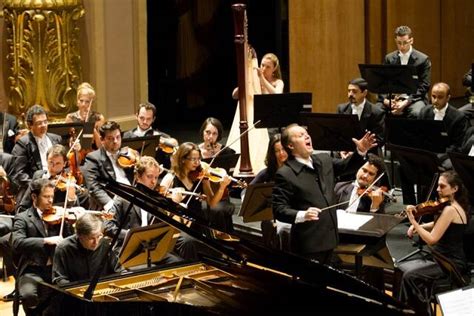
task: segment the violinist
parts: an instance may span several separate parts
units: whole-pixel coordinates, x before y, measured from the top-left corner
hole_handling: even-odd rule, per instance
[[[445,206],[440,208],[439,215],[435,215],[434,221],[427,223],[420,224],[415,217],[417,213],[423,211],[424,204],[416,206],[408,205],[406,211],[411,225],[407,232],[408,237],[418,234],[422,240],[452,261],[461,273],[466,274],[467,267],[463,244],[463,237],[469,218],[467,192],[458,174],[453,171],[448,171],[441,174],[438,181],[437,192],[440,199],[445,198],[450,202]],[[407,303],[415,309],[416,315],[431,315],[430,300],[437,280],[442,279],[446,276],[437,263],[432,260],[420,259],[416,259],[400,264],[399,268],[403,273],[400,287],[399,300]]]
[[[122,168],[118,163],[122,140],[121,135],[120,125],[113,121],[108,121],[99,128],[101,144],[100,148],[90,153],[86,156],[85,163],[82,169],[84,176],[86,186],[90,194],[90,208],[92,209],[109,211],[112,207],[114,202],[111,196],[101,187],[101,183],[109,179],[113,179],[118,182],[130,185],[133,180],[133,168]]]
[[[137,122],[137,127],[124,133],[123,137],[124,139],[147,136],[153,136],[160,135],[160,146],[156,154],[156,159],[168,169],[170,166],[170,156],[178,145],[178,141],[167,134],[156,129],[152,126],[156,119],[157,108],[150,102],[140,103],[136,114]]]
[[[227,155],[236,153],[233,149],[229,148],[221,149],[224,147],[219,141],[222,139],[223,129],[222,123],[217,119],[213,117],[208,117],[203,123],[200,129],[200,134],[203,140],[199,147],[203,159],[212,158],[216,156]],[[230,201],[227,187],[223,197],[214,207],[208,207],[209,217],[215,220],[211,225],[226,232],[232,232],[233,228],[232,219],[232,215],[235,210],[235,206]],[[214,190],[218,190],[220,184],[211,182],[211,186]]]
[[[62,145],[56,144],[49,148],[47,154],[48,170],[39,170],[34,173],[33,180],[40,179],[47,179],[52,181],[56,184],[55,189],[55,194],[53,204],[57,206],[63,206],[66,199],[67,199],[67,207],[81,206],[87,209],[88,207],[88,195],[83,188],[77,185],[75,180],[69,173],[69,171],[66,167],[67,158],[66,157],[66,148]],[[28,188],[23,199],[18,204],[18,212],[21,212],[31,207],[32,203],[30,195],[30,189]],[[67,191],[67,185],[71,186]]]
[[[338,182],[334,189],[338,204],[349,200],[346,211],[351,212],[374,212],[383,213],[385,202],[383,191],[381,187],[375,187],[364,193],[366,188],[372,185],[377,178],[385,171],[383,159],[373,154],[368,154],[367,162],[357,170],[355,181]],[[359,198],[359,197],[363,192],[363,196]]]
[[[101,143],[100,140],[99,128],[105,122],[105,118],[102,114],[92,110],[92,103],[95,101],[96,95],[94,88],[88,82],[83,82],[78,86],[77,91],[77,103],[78,111],[67,114],[65,121],[67,123],[75,122],[82,123],[89,123],[94,124],[93,133],[93,146],[95,149],[100,148]]]
[[[79,217],[75,225],[75,234],[66,238],[57,246],[54,254],[53,267],[53,283],[61,285],[76,281],[90,280],[101,264],[101,260],[106,254],[109,248],[110,243],[109,239],[103,237],[104,225],[100,217],[95,215],[86,213]],[[103,273],[101,275],[105,276],[119,271],[120,267],[116,254],[112,252],[109,257]]]
[[[19,292],[26,315],[34,314],[41,315],[44,310],[48,305],[48,293],[38,292],[38,282],[44,282],[51,283],[52,269],[52,263],[55,247],[62,239],[70,234],[71,229],[68,223],[64,224],[63,236],[59,235],[61,225],[55,225],[49,226],[42,220],[42,216],[53,207],[54,193],[54,184],[50,181],[46,179],[38,179],[31,182],[31,197],[33,201],[33,205],[25,211],[15,216],[12,236],[12,241],[14,256],[17,260],[18,271],[16,280]]]
[[[225,188],[230,184],[231,180],[228,176],[225,176],[219,186],[218,190],[214,191],[211,187],[209,179],[201,179],[200,175],[201,165],[201,158],[199,148],[195,143],[186,142],[180,145],[172,158],[172,173],[167,173],[161,182],[161,186],[167,188],[175,188],[180,187],[187,191],[202,193],[205,195],[207,204],[212,207],[216,205],[222,198]],[[201,201],[193,196],[183,195],[178,191],[174,191],[172,195],[172,201],[185,205],[192,216],[204,222],[212,222],[202,205]],[[197,253],[199,250],[195,248],[186,248],[187,243],[183,245],[177,244],[178,253],[184,258],[189,259],[198,259]]]

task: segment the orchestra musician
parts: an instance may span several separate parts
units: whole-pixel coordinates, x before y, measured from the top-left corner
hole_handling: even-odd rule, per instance
[[[463,244],[463,238],[469,218],[467,192],[459,176],[453,171],[442,172],[439,178],[437,190],[440,199],[445,198],[449,201],[447,205],[440,204],[441,208],[440,214],[435,216],[435,220],[428,223],[419,223],[415,217],[422,206],[407,206],[406,213],[411,224],[407,232],[408,237],[412,238],[414,234],[418,234],[420,238],[438,252],[450,259],[462,274],[467,273],[467,267]],[[400,287],[399,300],[407,303],[415,309],[417,315],[432,315],[430,304],[436,282],[447,277],[436,262],[424,258],[411,260],[400,264],[399,268],[403,273]]]
[[[224,155],[233,154],[236,152],[230,148],[226,148],[221,152],[220,152],[224,146],[219,142],[222,138],[223,133],[224,129],[222,123],[217,118],[211,117],[207,117],[201,126],[199,133],[202,138],[203,142],[198,145],[203,159],[212,158],[220,151],[219,155]]]
[[[357,154],[353,154],[350,158],[344,160],[333,158],[326,154],[313,154],[313,148],[311,138],[304,128],[296,124],[290,124],[282,133],[281,142],[290,157],[276,173],[274,190],[272,194],[273,210],[276,219],[291,224],[291,251],[306,257],[317,260],[321,263],[329,263],[334,249],[338,242],[338,235],[336,209],[331,206],[335,203],[334,187],[335,176],[347,170],[356,170],[363,162],[363,158],[369,150],[377,145],[374,134],[366,133],[360,140],[352,139],[357,147]],[[323,211],[324,207],[329,209]]]
[[[2,140],[3,152],[7,153],[11,153],[15,144],[15,139],[19,132],[19,126],[16,117],[10,114],[5,111],[0,111],[0,125],[2,130],[1,134],[2,136]]]
[[[176,139],[165,133],[153,128],[152,126],[156,119],[156,113],[157,111],[156,106],[149,102],[140,103],[136,114],[137,122],[137,127],[125,132],[123,136],[124,139],[139,137],[160,135],[160,148],[157,152],[155,158],[168,169],[170,165],[170,156],[178,146],[178,142]]]
[[[88,194],[80,187],[76,184],[76,180],[68,173],[68,169],[66,168],[67,160],[66,154],[67,154],[66,148],[60,144],[56,144],[49,148],[47,154],[48,170],[37,170],[33,176],[33,180],[41,178],[51,180],[56,184],[54,200],[52,205],[63,206],[66,199],[67,199],[67,207],[81,206],[87,209],[88,207]],[[30,195],[30,188],[28,188],[22,200],[18,202],[18,212],[21,212],[31,207],[32,203]],[[68,183],[70,187],[68,191],[67,189]]]
[[[462,150],[461,152],[465,154],[470,156],[474,156],[474,126],[470,126],[472,127],[469,127],[466,133],[463,145]]]
[[[42,315],[42,311],[48,306],[48,294],[38,292],[38,282],[46,282],[51,283],[52,271],[52,261],[55,247],[62,239],[70,234],[71,228],[67,222],[64,223],[63,237],[59,234],[61,230],[60,225],[49,225],[44,222],[42,218],[43,214],[47,212],[53,207],[54,193],[54,184],[50,181],[46,179],[38,179],[31,182],[31,197],[33,201],[33,205],[25,211],[15,216],[12,237],[12,242],[15,260],[17,264],[17,273],[16,280],[23,307],[26,315]]]
[[[77,103],[78,111],[73,112],[66,115],[65,122],[68,123],[74,122],[83,123],[90,123],[94,124],[93,135],[94,140],[93,145],[94,149],[100,148],[101,143],[100,138],[99,129],[101,125],[105,123],[105,119],[102,114],[91,109],[93,103],[96,97],[95,91],[91,84],[84,82],[78,86],[77,91]]]
[[[386,95],[379,95],[379,102],[382,102],[384,108],[388,108],[398,114],[405,112],[407,113],[407,117],[416,119],[422,107],[426,105],[427,95],[431,82],[431,61],[427,55],[413,48],[414,37],[411,28],[407,26],[398,26],[395,31],[395,42],[397,46],[397,50],[386,55],[383,61],[383,64],[388,65],[411,65],[416,69],[417,83],[417,89],[416,93],[412,94],[406,99],[396,104],[392,104],[390,99],[389,101]]]
[[[42,106],[38,105],[34,105],[28,109],[26,116],[26,121],[30,131],[17,141],[12,151],[12,155],[15,156],[16,174],[14,181],[18,187],[18,192],[16,196],[16,201],[21,201],[24,194],[34,174],[38,170],[48,170],[47,155],[47,150],[55,144],[60,144],[62,140],[61,136],[52,133],[48,133],[48,117],[46,112]]]
[[[90,195],[89,200],[91,210],[92,209],[109,211],[113,206],[114,201],[110,195],[102,188],[100,184],[108,179],[113,179],[118,182],[130,185],[133,180],[133,168],[122,168],[118,163],[121,146],[121,132],[120,125],[113,121],[107,121],[99,128],[100,138],[102,146],[98,149],[88,154],[85,159],[85,163],[82,169],[86,185]]]
[[[99,216],[87,213],[80,216],[75,224],[75,234],[68,237],[61,241],[57,246],[55,251],[52,270],[53,276],[52,283],[61,285],[71,282],[85,280],[90,280],[101,264],[101,260],[107,253],[111,241],[103,236],[104,226],[102,220]],[[109,256],[101,276],[105,276],[119,271],[120,267],[117,255],[113,251]]]
[[[353,181],[338,182],[334,188],[338,204],[348,200],[346,211],[351,212],[373,212],[384,213],[384,197],[382,189],[379,187],[369,191],[361,197],[359,199],[359,194],[372,185],[377,178],[385,171],[384,163],[381,157],[369,153],[365,164],[359,168],[356,175],[356,179]]]
[[[214,191],[211,187],[209,179],[202,178],[201,159],[199,148],[195,143],[186,142],[181,144],[173,155],[172,160],[172,172],[165,175],[160,185],[166,189],[175,188],[182,188],[187,192],[204,193],[207,204],[212,207],[216,205],[221,199],[227,186],[230,184],[231,180],[229,176],[224,176],[221,181],[218,190]],[[174,190],[171,196],[173,201],[185,205],[192,216],[202,221],[207,222],[211,221],[202,206],[201,201],[194,196],[181,194],[178,190]],[[175,248],[180,256],[186,259],[198,259],[198,253],[203,249],[198,249],[199,243],[187,242],[190,237],[184,234],[181,243],[179,239]]]

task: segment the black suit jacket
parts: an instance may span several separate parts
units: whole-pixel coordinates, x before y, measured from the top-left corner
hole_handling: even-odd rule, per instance
[[[385,116],[385,112],[381,108],[377,107],[373,104],[366,100],[359,122],[362,131],[368,130],[376,135],[378,145],[382,146],[384,142],[384,138],[385,122],[384,123]],[[351,103],[346,103],[337,105],[337,113],[342,114],[352,114],[352,110]]]
[[[417,90],[415,94],[410,95],[411,102],[422,101],[426,101],[426,97],[430,87],[431,83],[431,61],[427,55],[413,48],[408,61],[408,65],[411,65],[415,67],[415,73],[412,75],[416,75],[418,82],[417,86]],[[386,55],[384,59],[383,64],[400,65],[401,63],[398,50],[397,50]]]
[[[18,123],[16,117],[10,114],[6,113],[5,121],[5,125],[3,128],[4,133],[3,144],[3,148],[4,152],[9,153],[11,153],[15,144],[15,135],[17,135],[19,131],[19,128]],[[4,112],[0,112],[0,122],[4,122]]]
[[[50,226],[47,233],[42,220],[34,207],[32,207],[27,210],[15,216],[12,237],[13,250],[18,262],[18,277],[28,271],[29,268],[45,268],[48,262],[48,258],[52,260],[54,253],[54,246],[44,244],[44,238],[51,236],[57,236],[60,228],[59,225]],[[64,233],[64,238],[70,234],[69,226],[66,223]]]
[[[16,156],[16,171],[17,175],[15,181],[22,187],[26,186],[30,182],[35,171],[42,170],[42,166],[39,148],[33,135],[30,131],[28,134],[20,138],[15,145],[12,151],[12,155]],[[45,134],[47,135],[53,145],[58,144],[62,142],[61,136],[50,133]]]
[[[446,127],[448,133],[449,141],[449,145],[447,151],[461,152],[464,141],[469,125],[467,117],[452,106],[448,105],[443,121]],[[434,120],[435,115],[433,109],[433,105],[427,105],[420,110],[419,119]],[[445,157],[441,157],[442,159]]]
[[[469,153],[471,149],[473,145],[474,147],[474,126],[473,126],[469,128],[466,134],[464,142],[462,149],[462,153],[466,154],[470,154]]]
[[[85,163],[82,169],[86,186],[89,191],[91,197],[90,202],[91,208],[96,209],[102,209],[104,205],[108,203],[113,198],[101,187],[101,183],[103,183],[109,179],[116,179],[116,177],[112,162],[109,157],[108,157],[104,148],[101,148],[88,154],[85,159]],[[133,181],[133,168],[129,168],[124,171],[131,184]]]
[[[346,181],[337,183],[334,190],[336,195],[337,203],[345,202],[350,200],[352,192],[354,188],[354,181]],[[358,207],[356,212],[370,212],[370,208],[372,203],[370,197],[364,196],[360,198]],[[383,201],[379,208],[378,213],[384,213],[384,205]],[[347,204],[341,208],[349,206]]]
[[[336,208],[332,208],[321,212],[317,221],[311,221],[295,224],[296,214],[300,211],[304,211],[311,207],[323,208],[334,204],[336,200],[334,192],[335,177],[348,169],[357,169],[364,161],[361,156],[356,153],[349,159],[344,160],[332,158],[326,154],[312,155],[314,170],[300,163],[294,159],[289,159],[277,172],[275,176],[275,184],[272,195],[273,211],[276,219],[288,223],[293,224],[291,230],[291,246],[294,253],[307,254],[334,249],[338,242],[338,234]]]

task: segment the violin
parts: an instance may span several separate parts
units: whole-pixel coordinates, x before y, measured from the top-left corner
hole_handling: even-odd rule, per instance
[[[67,155],[67,158],[69,163],[69,167],[75,179],[77,184],[80,185],[84,183],[84,178],[81,172],[79,167],[84,159],[88,152],[85,149],[77,150],[74,148],[77,141],[76,133],[75,132],[75,128],[70,128],[70,145],[71,149]]]
[[[118,155],[117,162],[120,167],[125,169],[129,168],[134,167],[140,158],[140,154],[135,150],[131,148],[127,147],[122,147],[124,148],[121,148]]]
[[[175,193],[183,195],[194,196],[201,200],[205,200],[207,198],[204,194],[188,191],[181,187],[171,188],[167,188],[164,186],[157,186],[155,190],[165,197],[171,198],[172,193]]]
[[[392,201],[396,201],[396,199],[393,195],[388,193],[389,189],[385,186],[376,187],[378,186],[372,186],[370,189],[366,190],[366,188],[358,188],[357,191],[357,195],[360,196],[360,195],[367,196],[371,198],[373,195],[374,191],[376,191],[379,189],[380,189],[383,195]]]
[[[175,142],[170,139],[166,139],[160,138],[159,147],[163,152],[168,154],[172,154],[177,150],[177,146],[175,146]]]
[[[75,188],[81,192],[84,192],[86,189],[80,186],[76,183],[77,179],[70,173],[63,172],[61,175],[57,176],[55,187],[61,191],[65,191],[67,190],[68,182],[71,186],[71,183]]]
[[[203,178],[208,179],[212,182],[222,182],[225,176],[228,176],[226,170],[222,168],[218,168],[210,167],[210,165],[204,162],[201,162],[201,166],[191,173],[190,176],[191,179],[201,179]],[[233,177],[229,176],[229,178],[241,188],[247,188],[247,183]]]
[[[416,214],[415,212],[414,215],[415,217],[419,217],[424,215],[431,214],[435,215],[441,213],[444,208],[448,205],[450,204],[450,202],[449,198],[444,197],[446,198],[441,198],[436,201],[432,201],[430,200],[419,204],[415,206],[416,210]]]
[[[7,213],[7,214],[14,213],[15,209],[15,204],[16,204],[14,196],[11,192],[10,189],[10,182],[6,176],[4,177],[0,177],[0,209]]]
[[[61,223],[63,218],[63,213],[64,215],[64,220],[71,224],[76,223],[74,222],[78,219],[74,213],[69,213],[65,214],[65,209],[61,207],[55,206],[54,206],[49,209],[43,211],[42,214],[42,220],[46,223],[50,225],[57,225]]]

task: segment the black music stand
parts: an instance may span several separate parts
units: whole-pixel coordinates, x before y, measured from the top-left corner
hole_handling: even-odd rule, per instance
[[[272,190],[274,185],[273,181],[268,183],[261,183],[249,185],[247,189],[240,209],[239,216],[243,216],[243,221],[244,223],[260,221],[269,220],[273,219],[272,205],[271,202]]]
[[[449,145],[449,136],[446,130],[446,127],[443,121],[427,120],[417,120],[391,117],[386,120],[390,124],[390,128],[387,132],[387,143],[407,147],[425,150],[437,153],[445,153],[446,149]]]
[[[363,135],[357,115],[325,113],[300,113],[301,124],[307,126],[308,132],[311,136],[314,149],[318,150],[341,151],[355,151],[356,147],[351,138],[360,139]]]
[[[258,128],[278,128],[280,129],[290,124],[299,122],[299,112],[311,112],[312,108],[312,94],[304,92],[302,93],[268,94],[254,95],[254,121],[260,121]]]
[[[160,261],[172,250],[176,242],[175,235],[178,231],[172,227],[163,223],[153,225],[129,229],[119,255],[119,263],[125,268],[135,267],[146,263],[148,267],[151,267],[151,263]]]
[[[133,149],[139,152],[143,156],[148,156],[155,157],[156,153],[156,149],[159,145],[160,135],[153,135],[149,136],[130,138],[122,139],[122,144],[121,142],[122,147],[128,147]]]
[[[228,154],[224,155],[220,155],[214,158],[209,158],[203,159],[201,160],[209,164],[213,160],[212,167],[217,167],[222,168],[226,170],[227,174],[232,175],[234,171],[233,169],[234,169],[240,156],[240,154]]]
[[[71,129],[75,129],[75,135],[77,136],[84,127],[84,124],[79,122],[72,122],[70,123],[57,123],[49,124],[48,127],[48,131],[49,133],[53,133],[61,136],[62,140],[61,144],[67,147],[69,146],[69,140],[71,136]],[[81,147],[85,148],[83,145],[81,142]]]

